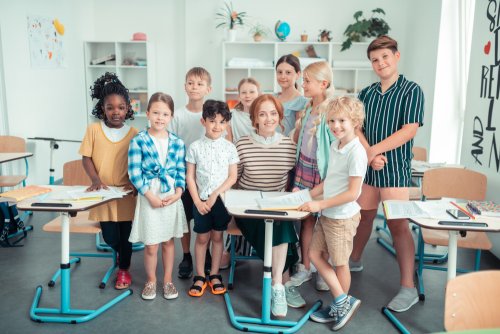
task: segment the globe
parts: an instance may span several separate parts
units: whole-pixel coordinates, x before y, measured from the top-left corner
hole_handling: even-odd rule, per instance
[[[280,39],[281,41],[285,41],[286,37],[290,34],[290,27],[288,23],[286,22],[282,22],[279,20],[278,20],[275,25],[275,33],[279,40]]]

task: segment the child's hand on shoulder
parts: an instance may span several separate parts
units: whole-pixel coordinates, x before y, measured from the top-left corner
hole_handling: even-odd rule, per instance
[[[208,207],[207,203],[200,200],[194,203],[198,211],[201,215],[204,215],[210,212],[211,207]]]
[[[316,212],[320,212],[321,210],[320,204],[319,201],[309,201],[311,202],[307,202],[299,207],[298,210],[301,211]]]
[[[97,191],[103,189],[108,189],[108,186],[100,181],[96,182],[92,182],[91,186],[90,186],[85,190],[88,191]]]
[[[387,159],[384,155],[380,154],[375,157],[370,164],[371,167],[376,171],[378,171],[384,168],[385,164],[387,163]]]

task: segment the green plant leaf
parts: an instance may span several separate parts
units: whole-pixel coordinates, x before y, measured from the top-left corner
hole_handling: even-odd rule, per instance
[[[377,8],[371,11],[374,13],[384,14],[384,15],[386,14],[384,10],[380,8]]]
[[[360,17],[364,14],[363,13],[362,11],[357,11],[353,16],[356,20],[357,21],[359,17]]]
[[[351,47],[352,43],[350,39],[345,40],[342,44],[341,51],[343,51],[349,49]]]

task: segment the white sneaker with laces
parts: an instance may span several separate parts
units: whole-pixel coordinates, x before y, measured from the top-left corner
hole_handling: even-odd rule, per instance
[[[287,313],[287,304],[285,291],[285,287],[280,283],[276,283],[271,290],[271,311],[274,316],[282,318],[286,317]]]
[[[311,280],[312,278],[312,274],[311,270],[307,270],[304,265],[299,263],[297,266],[297,271],[294,275],[290,277],[290,281],[296,286],[299,286],[305,282]]]
[[[329,291],[330,289],[329,287],[319,273],[317,273],[316,278],[316,289],[319,291]]]

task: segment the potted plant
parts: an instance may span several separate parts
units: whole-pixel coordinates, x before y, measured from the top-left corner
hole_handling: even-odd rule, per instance
[[[372,9],[372,16],[368,19],[363,16],[363,12],[359,11],[355,12],[353,16],[356,22],[348,25],[344,33],[347,38],[342,44],[341,52],[342,51],[349,49],[353,42],[360,42],[364,38],[378,37],[378,36],[387,34],[391,28],[381,16],[385,14],[384,10],[380,8]]]
[[[228,4],[226,1],[224,8],[223,6],[217,14],[216,12],[216,20],[220,22],[216,26],[216,28],[223,27],[227,27],[229,32],[229,41],[234,41],[236,37],[236,29],[235,29],[237,25],[244,26],[244,20],[243,20],[246,16],[246,12],[238,12],[233,9],[232,1]]]
[[[327,42],[331,41],[332,37],[330,36],[331,32],[330,30],[324,29],[322,30],[320,30],[318,37],[318,41],[323,42]]]
[[[268,35],[269,29],[265,26],[259,23],[257,23],[250,28],[249,33],[252,35],[255,42],[260,42],[264,37]]]

